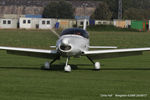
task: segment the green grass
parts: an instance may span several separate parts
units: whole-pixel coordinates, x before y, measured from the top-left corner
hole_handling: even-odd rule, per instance
[[[63,70],[65,59],[58,61],[53,65],[54,69],[51,71],[40,70],[40,68],[47,59],[43,59],[37,58],[9,55],[4,51],[0,51],[0,99],[3,100],[101,100],[131,100],[146,100],[150,99],[150,65],[150,52],[144,52],[144,55],[138,56],[126,57],[122,58],[108,59],[101,60],[102,66],[102,70],[98,71],[93,71],[93,66],[85,57],[79,58],[71,58],[70,63],[73,67],[72,73],[65,73]],[[48,49],[50,45],[55,45],[57,37],[48,31],[44,31],[38,30],[39,31],[23,30],[0,30],[0,45],[7,46],[25,47],[38,48]],[[109,45],[118,46],[119,48],[142,47],[150,47],[150,32],[97,32],[91,31],[90,34],[91,45]],[[100,94],[148,94],[148,96],[139,98],[134,97],[126,98],[113,97],[109,98],[101,97]]]

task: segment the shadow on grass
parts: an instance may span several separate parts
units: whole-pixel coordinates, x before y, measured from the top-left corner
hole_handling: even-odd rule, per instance
[[[30,70],[40,70],[40,68],[32,67],[15,67],[11,66],[13,67],[9,67],[5,66],[7,67],[0,67],[0,69],[23,69],[27,70],[25,69]]]
[[[71,64],[72,71],[73,70],[88,70],[95,71],[93,65],[91,64],[76,64],[78,65]],[[0,69],[18,69],[33,70],[43,70],[45,69],[42,69],[43,65],[41,68],[35,67],[9,67],[5,66],[7,67],[0,67]],[[114,68],[102,68],[99,70],[150,70],[150,68],[118,68],[112,67]],[[65,64],[60,64],[62,65],[52,65],[50,71],[59,71],[64,71],[64,68]],[[79,68],[78,66],[91,66],[91,68],[86,68],[82,67],[81,69],[81,67]],[[47,71],[48,71],[50,70],[46,70]]]
[[[10,67],[4,66],[6,67],[0,67],[0,69],[19,69],[32,70],[44,70],[42,65],[41,68],[37,67],[13,67],[15,66]],[[53,71],[64,71],[64,68],[65,64],[58,64],[60,65],[54,64],[56,65],[52,65],[50,70]],[[75,65],[71,64],[72,71],[73,70],[79,70],[77,69],[81,70],[77,67],[80,66],[92,66],[92,64],[79,64]],[[85,70],[87,70],[86,68]],[[90,68],[90,70],[91,70],[91,69]]]

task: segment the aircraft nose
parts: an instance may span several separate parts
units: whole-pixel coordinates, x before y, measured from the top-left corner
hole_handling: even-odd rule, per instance
[[[70,44],[68,39],[63,39],[61,43],[59,48],[60,48],[61,51],[65,52],[69,52],[71,49],[72,48]]]
[[[64,51],[68,51],[71,50],[71,46],[69,45],[62,45],[61,44],[60,49]]]
[[[67,39],[63,39],[62,42],[63,45],[69,45],[69,40]]]

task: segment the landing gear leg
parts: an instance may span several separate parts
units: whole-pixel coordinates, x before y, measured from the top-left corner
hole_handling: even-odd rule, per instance
[[[70,57],[67,57],[66,63],[64,69],[65,72],[71,72],[71,66],[69,65],[68,64]]]
[[[87,57],[93,64],[96,70],[100,70],[101,66],[100,67],[100,62],[94,62],[88,55]]]

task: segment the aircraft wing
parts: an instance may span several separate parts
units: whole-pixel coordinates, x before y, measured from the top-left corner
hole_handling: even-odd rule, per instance
[[[98,59],[113,58],[118,57],[131,56],[138,55],[142,55],[142,52],[145,51],[150,51],[150,48],[131,48],[127,49],[118,49],[104,50],[100,50],[90,51],[86,51],[85,50],[84,55],[89,57],[93,59]]]
[[[116,49],[118,47],[114,46],[89,46],[90,49]]]
[[[0,46],[0,50],[6,50],[8,54],[20,55],[25,56],[37,57],[42,58],[51,58],[52,59],[58,57],[59,55],[56,50],[51,50],[37,49],[27,48],[23,48],[9,47]]]

